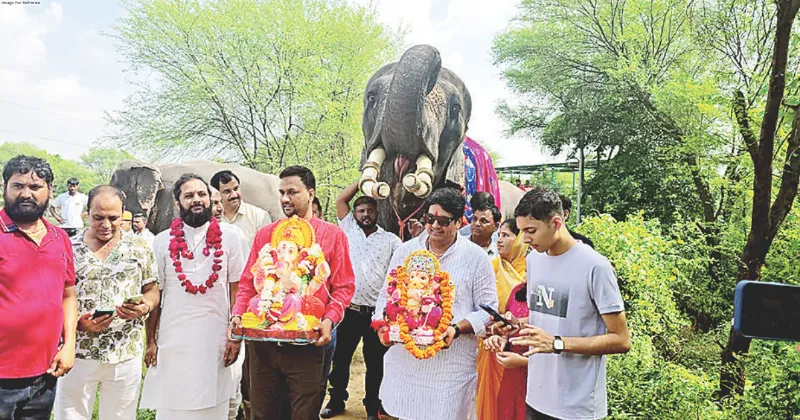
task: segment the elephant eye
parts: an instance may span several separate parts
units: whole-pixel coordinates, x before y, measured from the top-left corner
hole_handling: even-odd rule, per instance
[[[374,104],[376,100],[376,95],[373,93],[371,92],[367,94],[367,99],[368,103],[373,104]]]
[[[451,106],[451,116],[456,116],[460,113],[461,109],[461,108],[460,104],[456,103],[453,103]]]

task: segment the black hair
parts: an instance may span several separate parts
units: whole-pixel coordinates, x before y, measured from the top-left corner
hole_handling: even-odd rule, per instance
[[[280,174],[279,177],[281,179],[292,176],[298,176],[307,189],[315,189],[316,187],[315,178],[312,171],[306,167],[298,165],[286,167]]]
[[[198,180],[202,182],[206,185],[209,197],[211,194],[211,190],[209,186],[202,177],[193,173],[184,173],[175,183],[173,189],[173,196],[176,201],[180,201],[180,194],[182,185],[189,181],[194,180]]]
[[[466,203],[459,191],[453,188],[440,188],[435,190],[434,190],[427,200],[428,207],[429,206],[436,204],[440,206],[447,212],[452,214],[454,219],[459,220],[464,214],[464,208]]]
[[[515,219],[513,218],[508,218],[502,223],[500,227],[502,228],[502,226],[507,226],[516,236],[520,232]]]
[[[67,180],[67,185],[79,185],[79,181],[76,177],[72,177]]]
[[[7,183],[13,174],[25,174],[32,172],[45,181],[48,186],[52,186],[54,178],[52,168],[46,160],[37,157],[22,155],[18,155],[6,162],[3,171],[3,177],[4,183]]]
[[[91,209],[91,204],[95,197],[102,194],[107,194],[119,198],[119,199],[124,211],[124,202],[125,198],[120,190],[110,185],[98,185],[91,189],[88,194],[87,203],[87,209]]]
[[[572,203],[570,198],[567,196],[563,194],[559,194],[559,197],[562,203],[562,210],[565,211],[571,211],[572,207]]]
[[[354,202],[353,207],[354,211],[358,206],[363,205],[371,205],[375,207],[377,210],[377,200],[374,198],[367,196],[359,196]]]
[[[322,209],[321,203],[319,199],[316,195],[315,195],[312,201],[312,204],[316,204],[320,209],[321,211]]]
[[[229,170],[223,170],[214,174],[210,180],[210,185],[219,191],[220,185],[229,183],[233,180],[236,180],[238,184],[242,184],[236,174]]]
[[[474,210],[478,209],[482,210],[486,210],[495,205],[495,199],[490,193],[486,192],[477,192],[469,199],[470,207]]]
[[[515,209],[514,214],[515,217],[530,217],[537,220],[548,222],[555,215],[563,216],[562,202],[557,193],[550,189],[545,187],[537,187],[525,193]]]
[[[491,203],[483,202],[476,206],[472,206],[473,215],[477,211],[491,211],[492,218],[494,223],[498,223],[502,220],[502,215],[495,205]]]
[[[491,210],[494,223],[499,223],[502,219],[502,215],[498,208],[496,206],[492,206]]]

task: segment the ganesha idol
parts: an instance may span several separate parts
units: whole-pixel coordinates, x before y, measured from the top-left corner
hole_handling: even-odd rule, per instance
[[[271,341],[308,342],[316,340],[317,334],[313,329],[318,326],[324,314],[325,304],[314,294],[320,289],[331,274],[331,270],[319,245],[315,243],[315,234],[311,225],[305,220],[295,216],[278,223],[273,233],[271,242],[259,250],[258,259],[250,269],[254,277],[254,286],[257,293],[249,302],[248,309],[242,317],[242,331],[234,331],[234,335],[245,339]]]
[[[425,250],[418,250],[409,255],[402,266],[390,271],[387,287],[387,302],[384,315],[384,321],[388,326],[388,339],[394,342],[401,343],[418,358],[432,357],[443,346],[440,337],[452,319],[453,290],[448,273],[440,271],[438,261],[433,254]]]

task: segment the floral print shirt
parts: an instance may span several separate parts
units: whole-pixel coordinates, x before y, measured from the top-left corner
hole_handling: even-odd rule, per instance
[[[83,232],[79,232],[73,239],[73,245],[76,275],[76,287],[79,315],[98,310],[112,310],[121,305],[126,298],[141,295],[144,286],[157,280],[157,273],[154,252],[145,239],[137,235],[124,235],[110,253],[105,261],[99,260],[83,241]],[[77,331],[76,358],[93,360],[103,363],[115,364],[142,356],[144,344],[144,318],[129,320],[122,320],[114,314],[114,319],[105,331],[98,333]]]

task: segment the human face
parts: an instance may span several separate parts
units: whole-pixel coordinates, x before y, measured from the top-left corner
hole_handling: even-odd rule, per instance
[[[33,170],[25,174],[16,173],[11,176],[5,186],[3,195],[4,199],[4,207],[9,217],[16,223],[31,223],[41,218],[48,206],[52,188],[42,178],[38,177]]]
[[[123,220],[120,225],[120,229],[125,232],[130,232],[132,228],[132,221]]]
[[[453,218],[453,214],[446,211],[438,204],[432,204],[427,213],[435,217],[445,217],[450,219],[450,223],[446,226],[442,226],[439,221],[434,219],[431,223],[426,223],[426,228],[431,240],[438,242],[446,242],[454,239],[459,227],[458,224]]]
[[[512,250],[515,241],[517,237],[510,229],[507,224],[503,224],[500,228],[498,232],[497,247],[500,257],[507,260]]]
[[[209,221],[211,215],[209,189],[205,183],[197,179],[192,179],[180,185],[179,206],[181,217],[186,224],[193,227],[199,227]]]
[[[556,233],[563,223],[559,216],[554,216],[547,222],[536,219],[529,216],[518,216],[516,219],[517,225],[523,238],[524,243],[530,245],[532,249],[540,253],[548,251],[554,245]]]
[[[241,203],[241,196],[239,182],[235,179],[233,179],[226,184],[220,184],[220,188],[219,190],[221,197],[223,207],[231,211],[238,210]]]
[[[75,195],[78,191],[78,184],[68,184],[68,193],[71,195]]]
[[[122,223],[123,203],[117,196],[112,194],[100,193],[92,199],[91,206],[89,209],[89,235],[93,236],[101,242],[106,242],[110,241],[121,227]]]
[[[212,215],[218,221],[222,221],[224,207],[223,207],[221,194],[219,191],[212,189],[212,193],[210,199]]]
[[[311,215],[311,205],[314,195],[314,189],[310,189],[305,186],[299,176],[288,176],[280,180],[279,186],[280,200],[284,214],[288,217],[296,215],[301,218],[309,218]]]
[[[315,203],[312,203],[312,211],[315,217],[320,218],[322,218],[322,211],[320,207]]]
[[[132,226],[134,232],[139,233],[143,232],[145,230],[146,226],[146,220],[142,217],[136,217],[133,219]]]
[[[376,223],[377,210],[374,205],[370,204],[363,204],[356,206],[354,215],[356,221],[360,228],[364,230],[368,230],[374,228]]]
[[[471,224],[471,235],[477,239],[481,240],[485,240],[489,239],[497,228],[497,225],[494,221],[491,210],[478,210],[474,212]]]

